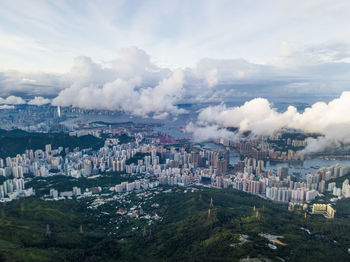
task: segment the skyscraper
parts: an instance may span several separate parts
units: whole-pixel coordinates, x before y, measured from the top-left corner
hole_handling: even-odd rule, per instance
[[[57,117],[60,118],[61,116],[61,111],[60,106],[57,106]]]

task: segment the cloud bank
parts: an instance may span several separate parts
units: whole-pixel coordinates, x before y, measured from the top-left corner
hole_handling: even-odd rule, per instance
[[[0,110],[5,109],[13,109],[16,108],[12,105],[0,105]]]
[[[118,110],[145,117],[152,113],[157,114],[168,112],[176,115],[184,111],[174,105],[181,96],[183,81],[183,75],[181,70],[175,72],[169,77],[164,79],[154,87],[148,87],[142,88],[137,86],[141,83],[139,78],[124,79],[118,78],[114,81],[105,83],[101,86],[93,85],[84,86],[74,85],[62,91],[52,102],[53,105],[70,106],[78,107],[88,109],[95,109]]]
[[[25,104],[26,102],[25,100],[20,97],[14,96],[10,96],[6,98],[1,98],[0,96],[0,104],[10,105],[14,105]]]
[[[193,135],[193,140],[196,142],[206,141],[218,138],[223,138],[223,139],[235,141],[239,139],[239,134],[228,131],[226,128],[221,127],[217,125],[211,125],[205,126],[195,124],[191,122],[185,126],[185,132],[190,133]]]
[[[26,104],[39,106],[51,103],[51,101],[50,99],[39,96],[35,96],[34,98],[27,101],[22,98],[23,97],[15,96],[7,96],[9,97],[5,98],[0,97],[0,105],[5,105],[1,108],[6,109],[11,108],[11,109],[15,108],[14,105],[21,105]]]
[[[251,97],[276,95],[274,96],[304,94],[339,94],[348,88],[350,81],[350,43],[338,42],[297,48],[286,42],[281,42],[281,56],[261,63],[255,63],[242,59],[220,59],[208,58],[200,59],[195,66],[182,68],[184,75],[184,99],[200,101],[227,101],[233,98],[241,96]],[[72,67],[63,73],[21,72],[10,70],[0,72],[0,96],[8,96],[13,95],[28,98],[39,96],[52,98],[57,96],[61,90],[74,86],[85,87],[89,85],[101,86],[118,79],[129,80],[134,77],[139,79],[139,87],[155,87],[158,83],[172,74],[174,70],[170,68],[157,65],[145,51],[135,47],[118,49],[116,58],[111,57],[107,60],[95,62],[92,58],[84,56],[75,57]]]
[[[7,98],[0,98],[0,105],[11,105],[24,104],[29,100],[28,104],[41,106],[50,102],[54,105],[69,106],[91,109],[118,110],[139,116],[163,119],[185,113],[176,104],[189,102],[193,103],[241,100],[245,98],[262,96],[270,98],[284,96],[288,99],[299,94],[304,100],[310,95],[328,94],[334,96],[345,90],[350,82],[350,65],[349,61],[350,45],[342,43],[307,47],[303,50],[294,49],[288,42],[281,42],[281,59],[263,64],[251,63],[243,59],[201,59],[193,68],[173,69],[157,66],[146,52],[135,47],[121,49],[115,59],[98,63],[88,57],[82,56],[76,58],[70,70],[65,74],[23,73],[12,71],[0,72],[0,95]],[[224,103],[204,109],[198,114],[198,122],[187,126],[187,131],[193,134],[196,141],[219,137],[237,139],[235,135],[225,129],[229,127],[237,127],[241,131],[251,131],[257,135],[269,135],[283,128],[289,128],[324,134],[316,140],[309,139],[308,150],[321,150],[330,146],[348,142],[348,126],[350,122],[350,92],[343,92],[340,97],[328,103],[318,102],[300,113],[293,105],[283,112],[278,112],[266,98],[251,99],[239,107],[227,107]]]
[[[201,126],[203,131],[208,130],[208,134],[196,133],[195,129],[192,128],[192,124],[188,126],[188,131],[194,134],[195,140],[215,137],[212,132],[213,126],[218,130],[227,127],[236,127],[240,132],[250,131],[254,134],[268,136],[284,128],[289,128],[312,133],[319,133],[324,135],[316,139],[309,139],[306,152],[314,152],[323,150],[331,146],[350,143],[350,92],[343,92],[340,97],[333,100],[328,103],[322,102],[318,102],[307,108],[302,112],[298,112],[297,108],[293,106],[289,106],[287,110],[283,112],[278,112],[267,99],[262,98],[258,98],[245,102],[242,106],[236,107],[227,107],[223,104],[216,106],[211,106],[206,108],[199,113],[197,125]],[[221,131],[216,133],[216,137],[222,137]],[[226,133],[222,134],[227,137]]]
[[[183,93],[184,75],[182,70],[171,70],[161,68],[151,63],[150,58],[144,51],[134,47],[121,50],[116,59],[111,61],[105,66],[96,63],[87,57],[77,57],[72,68],[66,77],[67,81],[72,82],[70,86],[59,93],[57,97],[53,99],[52,104],[55,105],[80,107],[86,109],[120,110],[135,115],[146,117],[152,115],[157,118],[164,118],[168,114],[176,115],[185,112],[174,105],[182,98]]]
[[[29,103],[27,104],[32,105],[40,106],[43,105],[48,104],[52,101],[51,100],[40,96],[37,96],[35,97],[27,102]]]

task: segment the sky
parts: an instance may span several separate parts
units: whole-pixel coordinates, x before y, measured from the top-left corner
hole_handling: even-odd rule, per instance
[[[140,1],[136,0],[88,1],[2,0],[0,4],[0,96],[4,98],[10,96],[55,98],[61,91],[83,83],[85,88],[87,83],[101,86],[119,79],[130,82],[130,74],[139,79],[133,83],[138,87],[155,87],[177,69],[183,70],[182,99],[171,99],[172,102],[187,101],[224,101],[236,96],[289,96],[296,95],[329,95],[334,98],[349,88],[350,76],[350,2],[336,0],[282,1],[260,0],[231,1],[221,0],[154,0]],[[86,75],[86,81],[82,81],[80,74]],[[70,104],[85,105],[79,102]]]
[[[320,0],[298,1],[279,1],[261,0],[255,1],[195,0],[156,0],[138,1],[134,0],[94,1],[47,1],[35,0],[31,1],[3,0],[0,4],[0,69],[5,70],[16,70],[30,72],[68,72],[74,58],[83,55],[88,56],[98,62],[106,62],[113,58],[119,49],[134,46],[146,51],[156,64],[172,68],[181,67],[193,67],[201,58],[232,59],[245,59],[252,63],[267,64],[277,63],[281,56],[286,56],[309,49],[321,49],[319,55],[331,60],[328,47],[333,44],[344,44],[340,58],[349,62],[350,22],[350,1],[324,1]]]

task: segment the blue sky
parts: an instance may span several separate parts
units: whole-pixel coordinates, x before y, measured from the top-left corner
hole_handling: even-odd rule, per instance
[[[147,52],[155,64],[172,68],[179,67],[192,67],[202,58],[233,59],[242,58],[254,63],[279,65],[283,64],[283,57],[313,49],[340,43],[346,44],[350,43],[350,1],[268,1],[252,1],[198,0],[184,1],[179,0],[137,1],[133,0],[123,1],[36,1],[3,0],[0,4],[0,69],[5,70],[57,72],[68,72],[76,56],[86,55],[98,62],[107,62],[113,59],[121,48],[135,46]],[[323,59],[329,59],[329,50],[325,50]],[[343,60],[349,61],[349,57],[344,54]]]

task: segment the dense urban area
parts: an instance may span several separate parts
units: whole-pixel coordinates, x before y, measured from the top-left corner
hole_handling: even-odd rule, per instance
[[[164,259],[158,252],[145,255],[144,252],[161,239],[166,239],[166,235],[157,235],[166,225],[171,229],[169,214],[174,218],[193,209],[193,216],[197,211],[198,221],[192,216],[185,218],[183,227],[188,228],[191,223],[210,223],[210,231],[221,236],[211,239],[215,248],[223,241],[229,242],[223,251],[221,247],[209,256],[222,252],[233,252],[237,260],[257,256],[266,259],[289,261],[295,255],[289,249],[300,236],[282,235],[281,226],[260,226],[273,219],[283,224],[283,218],[277,218],[280,211],[282,216],[291,216],[298,231],[311,244],[320,240],[325,241],[328,248],[337,247],[339,259],[350,259],[350,238],[339,235],[320,233],[320,223],[326,223],[328,227],[338,227],[344,223],[350,228],[350,223],[345,220],[350,214],[350,207],[346,199],[350,197],[350,165],[345,161],[349,156],[336,154],[319,156],[304,155],[302,150],[305,146],[307,137],[316,134],[306,134],[291,130],[282,131],[271,136],[258,137],[245,134],[237,141],[219,139],[197,144],[186,138],[175,138],[154,128],[160,125],[150,123],[87,121],[82,119],[105,112],[84,111],[71,108],[48,107],[46,111],[33,106],[20,106],[5,117],[1,124],[9,130],[1,130],[0,193],[2,216],[0,231],[4,233],[5,228],[10,225],[7,216],[17,221],[25,218],[27,210],[43,207],[43,211],[30,219],[42,219],[40,223],[45,223],[38,230],[44,239],[35,244],[23,239],[25,235],[5,236],[2,240],[4,255],[0,258],[6,261],[21,261],[25,255],[29,255],[31,261],[35,261],[35,252],[52,241],[56,243],[60,230],[60,222],[48,219],[56,214],[49,210],[69,208],[56,218],[64,220],[64,212],[73,212],[67,221],[75,219],[73,213],[78,211],[86,216],[74,222],[79,239],[94,229],[104,234],[102,239],[114,239],[120,247],[114,256],[129,260],[140,259],[137,254],[130,256],[136,242],[142,238],[144,250],[138,250],[145,260]],[[63,247],[58,244],[50,255],[65,260],[80,256],[81,261],[87,261],[84,256],[91,256],[81,251],[74,253],[74,243]],[[304,162],[311,158],[332,159],[340,163],[324,166],[313,166],[302,173]],[[230,220],[239,218],[241,222],[233,221],[230,227],[237,227],[234,234],[215,232],[215,223],[228,226]],[[181,253],[179,248],[171,260],[186,259],[186,253]],[[27,113],[36,115],[29,129],[26,120]],[[62,125],[62,121],[80,119],[74,125]],[[12,253],[12,248],[23,248],[23,253]],[[58,255],[59,247],[71,250]],[[96,258],[105,254],[96,251]],[[324,248],[322,242],[315,250]],[[203,234],[202,229],[198,231],[192,234]],[[244,247],[251,245],[256,248],[250,249]],[[338,241],[346,245],[337,246]],[[20,234],[24,229],[18,228]],[[12,244],[15,238],[18,243]]]

